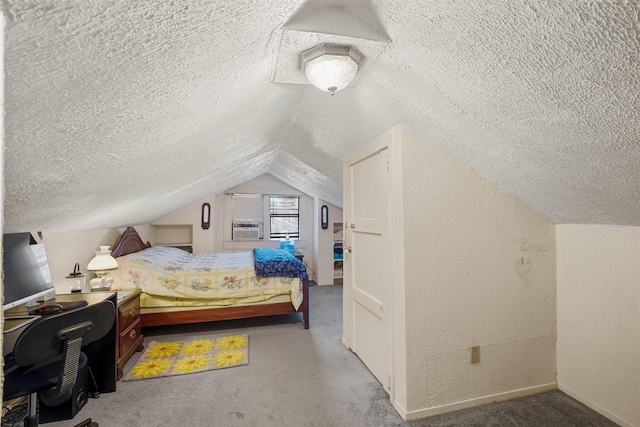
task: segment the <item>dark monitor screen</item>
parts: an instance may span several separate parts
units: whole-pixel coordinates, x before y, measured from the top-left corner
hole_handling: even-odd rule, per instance
[[[45,249],[40,233],[34,237],[31,232],[9,233],[3,235],[3,288],[4,292],[3,311],[26,302],[32,301],[53,291],[54,287],[50,272]]]

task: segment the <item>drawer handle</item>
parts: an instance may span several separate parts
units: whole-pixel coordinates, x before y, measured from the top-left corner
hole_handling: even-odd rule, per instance
[[[135,339],[136,335],[136,330],[134,329],[132,329],[129,334],[130,339]]]
[[[132,309],[131,311],[130,309],[129,316],[130,317],[136,317],[136,313],[137,311],[136,309]]]

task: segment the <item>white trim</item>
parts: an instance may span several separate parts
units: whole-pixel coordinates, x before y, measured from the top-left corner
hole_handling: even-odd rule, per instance
[[[400,416],[406,421],[407,421],[407,413],[406,409],[401,405],[401,403],[397,401],[399,400],[393,399],[392,403],[394,407]]]
[[[392,385],[390,397],[396,409],[406,420],[407,412],[405,407],[408,403],[408,383],[409,379],[407,367],[407,331],[405,269],[405,242],[403,166],[402,131],[402,126],[394,126],[388,137],[389,201],[389,229],[390,237],[389,242],[391,253],[392,289],[392,312],[391,323],[393,348],[391,358]]]
[[[559,383],[558,387],[561,391],[582,403],[591,409],[595,411],[618,424],[623,427],[640,427],[640,425],[634,425],[629,422],[622,419],[605,409],[586,398],[577,393],[566,386]]]
[[[405,419],[409,421],[459,410],[477,406],[531,395],[557,389],[559,385],[555,382],[537,386],[481,397],[453,403],[408,412]],[[396,406],[395,401],[393,406]]]

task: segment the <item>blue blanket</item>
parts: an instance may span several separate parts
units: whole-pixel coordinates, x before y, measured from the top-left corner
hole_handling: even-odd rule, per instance
[[[281,249],[267,248],[254,248],[253,250],[255,261],[256,276],[261,277],[298,277],[303,280],[308,278],[306,268],[304,264],[287,251]]]

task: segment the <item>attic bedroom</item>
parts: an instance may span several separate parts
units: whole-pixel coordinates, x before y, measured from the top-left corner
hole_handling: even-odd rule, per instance
[[[100,337],[84,343],[76,374],[103,395],[67,410],[62,404],[41,411],[40,420],[54,427],[73,425],[90,416],[101,425],[220,425],[463,425],[473,422],[501,425],[493,412],[463,412],[527,401],[508,415],[516,425],[614,425],[640,427],[640,27],[640,1],[594,1],[550,3],[542,0],[466,2],[403,0],[299,0],[267,2],[213,0],[132,2],[122,0],[2,0],[3,91],[2,214],[5,367],[19,333],[52,316],[25,306],[7,307],[12,280],[8,242],[20,232],[25,245],[42,249],[50,276],[47,290],[64,313],[110,305],[114,315]],[[237,367],[133,382],[129,377],[154,342],[245,336],[249,356]],[[174,296],[169,271],[182,268],[185,257],[208,259],[197,268],[216,271],[217,279],[195,275],[184,282],[196,294]],[[144,256],[147,246],[178,258],[153,282],[151,270],[134,270],[161,255]],[[268,283],[258,273],[257,257],[284,256]],[[578,422],[559,409],[553,422],[539,417],[554,412],[550,397],[580,410]],[[257,291],[238,305],[237,269]],[[346,67],[328,77],[314,73],[332,60]],[[32,322],[15,329],[11,321],[18,308]],[[15,381],[4,371],[5,400]],[[113,267],[90,267],[103,254]],[[213,297],[211,280],[229,293]]]

